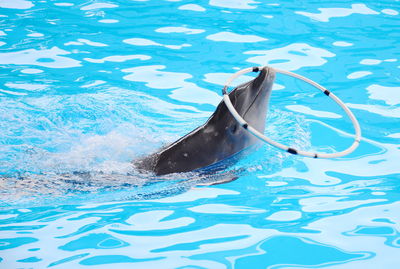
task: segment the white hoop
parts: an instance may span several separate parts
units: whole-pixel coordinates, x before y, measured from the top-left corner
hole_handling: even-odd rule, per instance
[[[241,70],[232,75],[227,81],[223,90],[223,99],[227,107],[233,116],[239,123],[243,127],[256,137],[263,141],[289,153],[315,158],[335,158],[344,156],[354,151],[359,145],[361,138],[361,132],[359,123],[351,111],[338,97],[322,86],[315,82],[300,75],[288,71],[272,68],[275,72],[295,77],[308,83],[320,90],[326,95],[332,99],[341,107],[351,120],[355,130],[355,136],[353,144],[344,151],[333,153],[316,153],[298,150],[276,142],[267,137],[248,124],[238,113],[230,100],[227,90],[232,81],[243,74],[260,71],[263,67],[254,67]]]

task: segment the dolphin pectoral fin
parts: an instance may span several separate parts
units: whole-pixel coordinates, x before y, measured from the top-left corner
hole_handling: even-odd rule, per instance
[[[224,175],[224,177],[219,177],[221,176],[214,177],[212,181],[208,182],[205,182],[197,184],[197,186],[211,186],[223,184],[231,182],[236,180],[240,177],[233,175]]]

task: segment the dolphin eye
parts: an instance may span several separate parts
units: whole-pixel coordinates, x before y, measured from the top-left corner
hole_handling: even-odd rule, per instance
[[[237,124],[234,124],[231,128],[231,133],[234,134],[237,132]]]

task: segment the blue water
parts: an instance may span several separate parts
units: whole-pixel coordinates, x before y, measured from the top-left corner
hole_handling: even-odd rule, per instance
[[[400,49],[400,1],[286,1],[220,0],[200,1],[50,1],[0,0],[0,268],[342,268],[398,268],[400,264]],[[232,167],[217,175],[182,174],[157,178],[139,173],[132,168],[131,160],[150,153],[182,136],[204,122],[211,114],[221,99],[220,92],[225,80],[239,69],[260,65],[268,65],[296,72],[322,84],[343,100],[359,119],[363,134],[360,146],[352,155],[333,160],[313,159],[292,156],[266,145],[261,146]],[[283,76],[278,76],[269,107],[266,134],[279,142],[307,150],[330,152],[346,149],[351,143],[354,131],[350,122],[341,110],[323,94],[305,84]]]

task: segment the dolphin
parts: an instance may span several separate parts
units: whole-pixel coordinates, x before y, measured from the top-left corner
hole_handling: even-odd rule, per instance
[[[168,174],[201,170],[213,167],[217,167],[225,160],[235,160],[238,155],[246,149],[256,144],[259,140],[246,130],[247,126],[241,126],[231,114],[223,101],[221,101],[215,111],[205,123],[192,131],[173,143],[152,154],[134,162],[134,166],[141,171],[153,172],[157,176]],[[275,78],[275,72],[272,68],[264,67],[260,69],[254,66],[253,71],[259,73],[257,77],[246,83],[237,86],[234,90],[229,93],[229,97],[233,105],[237,111],[245,120],[250,125],[259,131],[264,133],[268,102]]]

